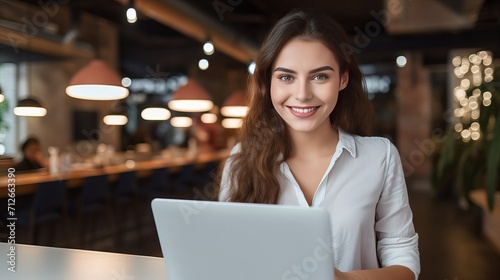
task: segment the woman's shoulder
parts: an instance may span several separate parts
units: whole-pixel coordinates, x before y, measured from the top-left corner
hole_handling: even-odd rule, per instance
[[[382,155],[389,156],[394,155],[394,153],[398,153],[396,146],[389,139],[385,137],[377,136],[366,136],[352,135],[356,146],[357,153],[360,155],[366,154],[370,154],[380,156],[384,156]]]

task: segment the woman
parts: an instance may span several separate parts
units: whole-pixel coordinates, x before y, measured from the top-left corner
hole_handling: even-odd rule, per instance
[[[281,19],[270,31],[259,52],[254,73],[249,112],[240,131],[240,142],[233,150],[222,174],[219,195],[220,201],[300,205],[326,208],[331,218],[335,274],[336,280],[349,279],[417,279],[419,272],[418,236],[414,230],[401,163],[397,150],[387,139],[376,137],[367,137],[371,117],[370,105],[362,85],[362,76],[357,63],[344,51],[348,43],[342,28],[327,16],[295,11]]]

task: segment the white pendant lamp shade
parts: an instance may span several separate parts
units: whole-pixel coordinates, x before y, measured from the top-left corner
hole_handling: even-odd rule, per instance
[[[243,91],[239,90],[234,92],[226,99],[226,100],[221,108],[221,114],[226,117],[236,118],[240,118],[245,117],[248,112],[248,106],[245,105],[245,97]]]
[[[103,118],[103,122],[107,125],[115,125],[117,126],[124,125],[128,122],[128,118],[124,115],[114,114],[113,115],[109,114],[111,115],[107,115]]]
[[[127,88],[124,88],[121,84],[121,77],[102,60],[100,59],[95,59],[74,74],[66,90],[67,95],[74,98],[90,100],[115,100],[122,99],[128,96],[129,92]]]
[[[150,108],[145,108],[141,113],[141,117],[145,120],[165,120],[170,119],[171,115],[170,111],[164,108],[158,107],[148,107]]]
[[[28,98],[19,101],[17,106],[13,110],[15,115],[19,116],[38,117],[42,117],[46,115],[47,111],[40,103],[39,101],[33,98]]]
[[[210,111],[213,107],[213,103],[210,99],[210,96],[206,90],[193,79],[189,79],[186,85],[180,88],[173,94],[172,99],[168,104],[169,108],[176,111],[183,112],[201,112]]]

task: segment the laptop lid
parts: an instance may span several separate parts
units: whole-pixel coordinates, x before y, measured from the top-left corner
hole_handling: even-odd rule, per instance
[[[203,279],[216,280],[275,280],[279,279],[290,280],[322,280],[333,279],[333,262],[330,223],[329,215],[324,209],[292,206],[201,201],[166,199],[153,199],[152,208],[169,280],[198,280]]]

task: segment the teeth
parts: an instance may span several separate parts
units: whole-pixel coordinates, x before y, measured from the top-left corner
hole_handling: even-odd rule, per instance
[[[299,113],[303,114],[305,113],[309,113],[315,110],[317,108],[309,108],[305,109],[292,107],[292,110]]]

